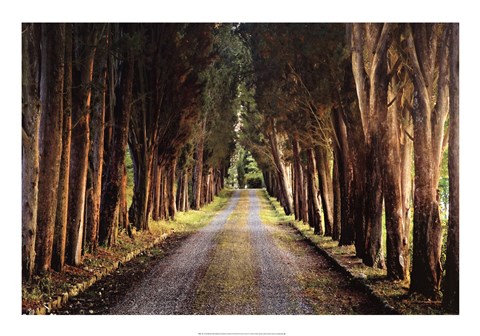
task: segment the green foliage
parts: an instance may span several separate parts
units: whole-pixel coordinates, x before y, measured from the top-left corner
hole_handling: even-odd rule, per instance
[[[200,74],[200,78],[205,82],[205,86],[202,98],[202,113],[207,119],[207,125],[205,147],[205,160],[207,165],[217,166],[228,161],[229,157],[235,148],[235,141],[237,137],[235,129],[238,122],[238,103],[237,99],[239,87],[243,79],[241,75],[248,63],[248,51],[234,31],[234,27],[230,24],[220,24],[214,28],[213,45],[215,61],[204,71]]]

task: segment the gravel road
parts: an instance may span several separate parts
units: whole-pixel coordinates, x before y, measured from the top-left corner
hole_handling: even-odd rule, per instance
[[[282,314],[382,314],[381,309],[371,302],[367,295],[356,290],[345,277],[333,269],[331,264],[315,251],[291,228],[277,225],[264,225],[259,217],[261,204],[256,190],[235,191],[226,208],[215,217],[210,224],[188,238],[171,254],[160,260],[146,276],[116,304],[108,310],[109,314],[150,315],[178,314],[187,315],[200,314],[235,315],[259,314],[263,315]]]
[[[214,218],[210,224],[188,238],[176,252],[161,260],[149,274],[138,284],[134,290],[128,293],[122,301],[110,310],[110,314],[137,314],[141,315],[164,314],[189,314],[191,309],[189,304],[195,294],[195,286],[208,264],[210,255],[215,246],[214,239],[223,226],[238,202],[239,192],[233,194],[226,208]]]
[[[259,279],[258,283],[261,295],[261,313],[270,315],[273,314],[312,314],[312,308],[305,303],[301,294],[299,284],[296,280],[296,276],[299,271],[295,263],[294,256],[286,251],[279,248],[275,243],[266,226],[262,224],[259,215],[260,207],[259,200],[254,189],[249,191],[250,209],[248,220],[249,228],[252,233],[252,241],[255,259],[258,261]]]

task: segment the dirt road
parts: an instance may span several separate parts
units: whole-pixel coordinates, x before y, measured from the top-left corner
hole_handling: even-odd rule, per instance
[[[321,314],[383,314],[382,309],[365,294],[357,289],[294,230],[288,225],[266,224],[261,221],[262,209],[268,208],[268,202],[259,190],[242,190],[234,193],[226,208],[217,215],[210,224],[182,241],[171,253],[157,261],[140,277],[136,276],[136,282],[123,293],[117,293],[113,304],[97,309],[91,300],[79,298],[77,302],[89,301],[90,305],[84,309],[77,305],[76,311],[70,310],[67,314],[78,314],[78,309],[85,313],[144,315],[180,314],[185,315],[226,315],[230,314],[241,315],[258,314],[262,315]],[[108,295],[107,289],[103,294],[102,303]],[[107,281],[116,282],[114,277]]]

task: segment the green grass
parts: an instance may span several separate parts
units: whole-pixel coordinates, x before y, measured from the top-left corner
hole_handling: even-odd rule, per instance
[[[256,191],[261,203],[261,207],[259,215],[261,220],[265,224],[271,224],[286,223],[291,222],[295,220],[293,215],[286,215],[281,206],[279,202],[274,198],[268,195],[267,191],[264,189]]]
[[[209,223],[217,213],[225,207],[233,192],[231,189],[224,189],[214,198],[213,202],[205,206],[199,210],[190,210],[187,212],[178,212],[174,220],[165,220],[155,221],[150,219],[149,225],[151,234],[160,235],[165,233],[169,234],[173,231],[177,233],[187,234],[196,231]]]

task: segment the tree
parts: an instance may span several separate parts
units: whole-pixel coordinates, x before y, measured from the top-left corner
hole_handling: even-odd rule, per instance
[[[445,264],[445,275],[443,304],[448,312],[459,314],[459,293],[460,289],[459,282],[459,24],[451,24],[450,57],[449,62],[450,78],[449,93],[450,104],[449,145],[448,167],[449,175],[449,210],[448,229],[447,254]]]
[[[74,49],[73,54],[72,81],[72,125],[70,157],[69,191],[68,216],[66,251],[66,262],[71,265],[78,265],[81,261],[85,216],[86,190],[88,166],[88,157],[90,142],[90,108],[94,59],[97,44],[98,26],[89,24],[74,25],[73,33]]]
[[[69,180],[70,160],[71,131],[72,127],[72,93],[71,89],[72,85],[72,24],[66,24],[65,33],[65,59],[64,82],[63,113],[62,149],[60,168],[60,174],[58,186],[58,198],[55,224],[52,263],[52,267],[57,271],[62,272],[64,267],[68,219]]]
[[[161,24],[155,25],[143,24],[138,27],[144,42],[142,57],[138,57],[135,77],[134,94],[140,102],[133,106],[132,116],[129,128],[129,147],[132,154],[132,160],[134,164],[134,194],[132,204],[129,210],[129,220],[140,230],[148,229],[148,205],[153,163],[159,141],[161,121],[170,128],[169,117],[165,112],[164,101],[169,89],[169,78],[175,76],[172,63],[175,58],[175,37],[179,28],[175,25],[169,24]]]
[[[365,140],[366,152],[366,179],[365,240],[365,251],[363,257],[364,263],[370,266],[383,267],[384,263],[381,245],[381,225],[383,192],[382,187],[382,176],[380,168],[380,115],[386,115],[388,86],[387,67],[387,52],[391,37],[391,32],[393,28],[391,24],[352,24],[352,67],[355,80]],[[369,55],[366,60],[364,54]],[[366,43],[362,43],[364,38]]]
[[[90,123],[89,127],[90,131],[91,143],[88,158],[89,166],[88,166],[86,202],[86,233],[84,250],[92,252],[96,250],[98,243],[98,236],[100,212],[100,202],[101,198],[104,149],[106,103],[107,85],[107,74],[110,33],[110,26],[105,25],[102,30],[103,34],[98,38],[100,38],[95,56],[92,80],[93,80],[92,105]]]
[[[35,243],[37,228],[38,194],[39,162],[39,132],[41,111],[40,96],[40,48],[38,35],[40,30],[39,25],[28,23],[22,24],[22,273],[23,279],[30,281],[34,273],[35,257]]]
[[[127,24],[120,27],[120,28],[125,45],[120,52],[123,57],[119,67],[119,81],[115,90],[115,100],[113,120],[109,121],[113,122],[112,141],[106,160],[108,162],[105,177],[105,182],[102,186],[102,194],[100,218],[99,239],[99,244],[106,246],[112,245],[114,240],[115,216],[120,200],[121,186],[124,173],[125,157],[133,96],[132,95],[134,70],[134,51],[132,44],[132,27]]]
[[[57,206],[58,184],[60,172],[60,166],[62,147],[63,113],[63,93],[64,71],[65,41],[65,24],[41,24],[41,66],[40,95],[42,114],[41,118],[40,131],[39,154],[40,158],[39,169],[37,229],[36,241],[36,267],[39,272],[44,272],[49,270],[51,266],[56,212]]]
[[[448,86],[449,78],[448,63],[449,27],[445,24],[417,24],[406,26],[406,40],[409,63],[412,68],[414,88],[413,120],[414,130],[414,151],[415,173],[413,250],[413,260],[410,290],[431,297],[438,296],[442,274],[442,266],[440,261],[442,240],[441,225],[437,195],[445,122],[448,112]]]

